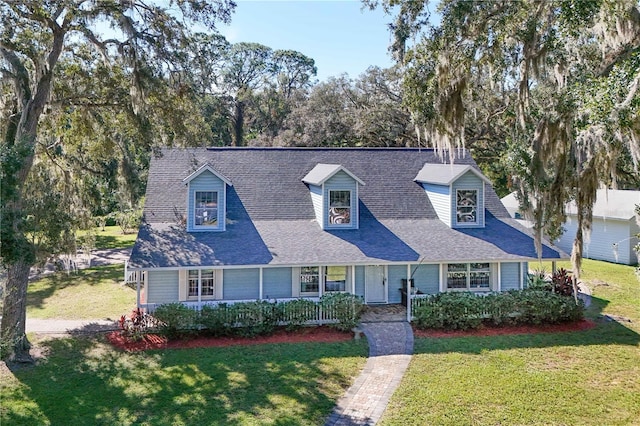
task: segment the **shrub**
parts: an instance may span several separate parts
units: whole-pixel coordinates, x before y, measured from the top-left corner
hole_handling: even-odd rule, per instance
[[[213,336],[224,336],[232,334],[233,328],[229,316],[227,304],[221,304],[214,306],[206,305],[201,309],[199,319],[199,324],[203,333]]]
[[[171,303],[158,306],[152,315],[159,321],[159,331],[171,339],[184,336],[193,333],[197,330],[197,323],[198,313],[181,303]]]
[[[482,299],[472,293],[460,292],[453,292],[449,293],[441,293],[428,297],[426,302],[422,306],[418,307],[414,310],[414,314],[416,321],[416,325],[421,328],[460,329],[462,330],[478,328],[482,322]]]
[[[121,316],[118,322],[122,333],[127,339],[135,341],[141,340],[144,336],[146,334],[158,327],[158,322],[154,317],[142,311],[138,308],[135,308],[128,316],[124,315]]]
[[[478,328],[484,320],[496,325],[532,324],[533,325],[575,321],[583,318],[584,312],[584,306],[582,302],[576,303],[572,297],[549,292],[545,290],[531,289],[525,289],[499,293],[488,294],[483,297],[470,293],[442,293],[428,297],[424,300],[423,304],[414,308],[414,316],[417,328],[456,329],[471,329]]]
[[[342,331],[349,331],[358,325],[364,306],[362,298],[358,296],[346,293],[341,293],[327,293],[322,296],[320,300],[320,304],[326,314],[325,316],[338,321],[329,325],[332,327]]]
[[[527,288],[530,289],[543,290],[552,291],[552,284],[547,280],[545,271],[536,271],[533,273],[528,275],[527,280]]]
[[[550,324],[554,323],[575,321],[583,318],[584,314],[584,305],[582,301],[576,303],[573,297],[540,290],[525,290],[518,293],[514,311],[518,314],[517,322],[521,324]]]
[[[236,333],[245,337],[253,337],[259,335],[267,335],[274,331],[278,321],[279,315],[279,309],[278,305],[267,301],[249,302],[239,303],[232,305],[228,308],[228,313],[231,318],[235,318]]]
[[[314,301],[303,299],[298,299],[291,301],[280,304],[281,320],[287,323],[286,328],[291,331],[299,328],[315,318],[318,305]]]
[[[552,283],[554,292],[561,295],[568,296],[573,296],[574,292],[574,288],[577,288],[578,283],[575,277],[569,274],[567,270],[563,268],[559,268],[552,276]]]

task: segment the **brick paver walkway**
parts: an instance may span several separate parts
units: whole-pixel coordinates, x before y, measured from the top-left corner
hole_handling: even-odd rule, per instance
[[[410,324],[406,322],[373,322],[361,324],[361,328],[364,332],[369,342],[369,357],[363,371],[346,393],[338,402],[336,407],[324,426],[352,426],[375,425],[382,415],[392,394],[398,386],[409,364],[413,350],[413,335]]]

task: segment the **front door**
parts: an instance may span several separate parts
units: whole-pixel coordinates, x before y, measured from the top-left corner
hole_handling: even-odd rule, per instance
[[[365,266],[365,303],[387,303],[386,279],[385,270],[384,266]]]

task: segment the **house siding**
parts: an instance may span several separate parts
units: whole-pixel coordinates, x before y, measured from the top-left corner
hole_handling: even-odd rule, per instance
[[[219,230],[223,230],[225,223],[225,207],[226,203],[225,196],[225,182],[207,170],[205,170],[189,182],[187,214],[187,228],[189,232],[206,231],[211,231],[217,229],[208,229],[196,228],[194,224],[194,211],[195,191],[218,191],[218,218]]]
[[[292,297],[292,268],[265,268],[263,271],[263,296],[266,299],[281,298],[287,298]]]
[[[511,290],[520,288],[522,280],[520,269],[520,263],[514,262],[507,263],[500,263],[500,278],[501,282],[499,283],[501,291]]]
[[[399,290],[402,286],[402,280],[407,278],[407,265],[390,265],[387,272],[388,274],[387,290],[388,292],[388,303],[401,303],[401,294]]]
[[[314,185],[309,185],[309,189],[312,203],[317,222],[321,226],[323,226],[323,206],[322,187]]]
[[[606,261],[623,264],[636,264],[637,260],[632,253],[632,248],[637,240],[633,237],[631,224],[632,220],[605,219],[600,217],[595,217],[592,222],[592,227],[588,242],[586,237],[583,249],[583,256],[586,258]],[[577,219],[574,215],[570,215],[563,226],[565,231],[556,244],[560,248],[567,253],[571,253],[572,248],[577,228]],[[618,243],[618,254],[617,259],[612,246],[614,243]]]
[[[365,294],[365,266],[355,266],[355,294],[364,298]]]
[[[422,184],[432,205],[439,219],[444,222],[447,226],[451,226],[451,195],[449,186],[430,184]]]
[[[325,182],[324,187],[324,200],[323,202],[324,210],[327,214],[323,214],[323,229],[357,229],[359,224],[358,203],[358,183],[353,178],[343,171],[339,171]],[[333,190],[350,190],[352,194],[351,199],[351,225],[330,225],[328,221],[329,203],[329,191]]]
[[[469,171],[458,178],[452,185],[452,191],[450,201],[451,205],[450,210],[451,215],[449,221],[456,227],[484,227],[485,223],[484,194],[484,181],[477,176],[473,172]],[[473,189],[477,190],[477,223],[472,224],[462,223],[457,223],[456,210],[456,194],[458,189]]]
[[[638,256],[635,251],[634,248],[639,241],[637,236],[640,232],[640,227],[637,223],[635,219],[630,219],[630,233],[631,237],[629,241],[629,264],[634,265],[638,265]]]
[[[439,275],[440,267],[436,264],[431,264],[427,265],[424,264],[420,265],[412,265],[411,270],[413,275],[414,285],[415,288],[425,294],[434,294],[439,293],[439,287],[440,279]]]
[[[179,300],[179,275],[178,271],[152,271],[148,271],[148,284],[146,290],[146,302],[159,304],[175,302]]]
[[[228,300],[257,299],[259,298],[260,271],[257,267],[250,269],[229,269],[223,271],[223,299]]]

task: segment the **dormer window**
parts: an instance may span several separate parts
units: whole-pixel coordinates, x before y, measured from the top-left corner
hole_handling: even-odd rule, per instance
[[[358,210],[358,188],[365,183],[344,167],[336,164],[318,164],[301,180],[308,186],[316,215],[317,221],[323,230],[335,230],[358,229],[359,225]]]
[[[458,189],[456,192],[456,219],[457,223],[464,223],[468,224],[477,223],[477,213],[478,189]]]
[[[329,225],[351,225],[351,190],[331,190],[329,193]]]
[[[228,179],[218,172],[209,164],[204,164],[182,181],[187,185],[187,231],[194,232],[224,231],[226,226],[226,199],[227,187],[232,185]]]
[[[195,191],[194,224],[197,227],[218,227],[218,191]]]

